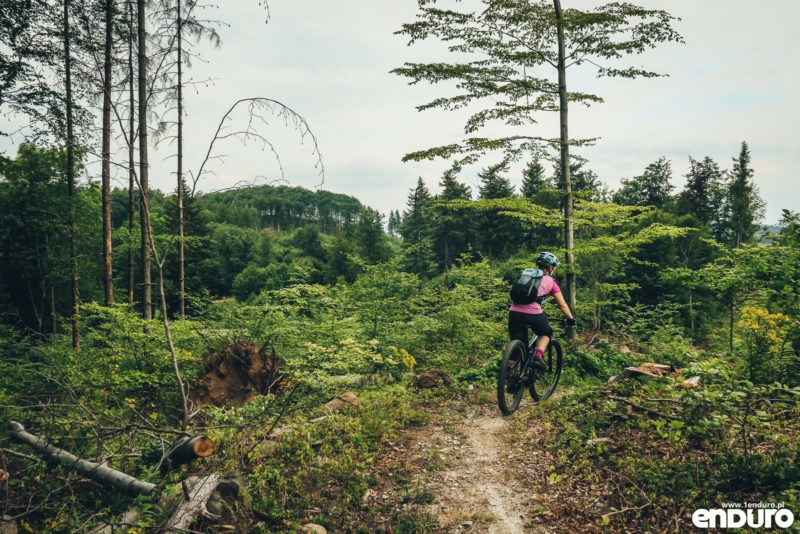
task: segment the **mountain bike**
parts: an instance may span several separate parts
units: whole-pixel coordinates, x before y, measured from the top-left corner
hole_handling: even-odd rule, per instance
[[[520,403],[525,390],[528,389],[533,400],[538,402],[550,398],[558,383],[562,368],[563,354],[560,342],[553,337],[543,355],[546,368],[542,369],[533,364],[533,355],[539,336],[534,333],[531,338],[527,348],[521,340],[511,340],[505,348],[498,371],[497,395],[499,408],[504,415],[510,415],[516,411]],[[566,323],[566,319],[552,318],[550,322]],[[509,369],[509,361],[516,362],[513,368]]]

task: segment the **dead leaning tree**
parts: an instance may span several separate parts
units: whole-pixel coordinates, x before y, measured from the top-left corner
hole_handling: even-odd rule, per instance
[[[113,469],[104,464],[82,459],[67,451],[50,444],[46,438],[27,432],[22,424],[11,420],[8,425],[10,432],[10,436],[13,440],[26,445],[46,456],[48,460],[58,463],[91,479],[121,490],[128,494],[135,495],[141,494],[148,495],[153,492],[154,484],[140,481],[133,477],[124,473]],[[180,465],[199,458],[209,457],[213,453],[215,448],[212,440],[205,436],[199,435],[191,435],[183,433],[178,436],[164,455],[162,460],[167,459],[174,465]]]
[[[155,484],[137,479],[125,473],[111,468],[106,465],[82,459],[69,452],[48,443],[45,438],[27,432],[21,423],[14,421],[9,421],[10,439],[26,445],[46,456],[48,460],[57,463],[90,479],[114,488],[128,495],[151,495],[156,488]],[[212,517],[204,505],[217,486],[219,478],[215,472],[201,477],[191,477],[177,488],[185,496],[167,523],[167,531],[175,530],[184,532],[198,515]],[[166,455],[176,466],[196,458],[209,456],[214,450],[213,442],[205,436],[192,436],[182,433],[175,441]],[[91,532],[97,534],[111,534],[118,527],[117,531],[124,531],[136,521],[140,514],[138,508],[133,508],[125,513],[120,523],[112,524],[106,522]]]
[[[38,452],[43,453],[50,460],[76,471],[86,477],[113,487],[129,495],[150,495],[156,486],[152,483],[141,481],[131,476],[111,468],[106,465],[97,463],[82,459],[66,451],[48,443],[46,439],[27,432],[22,424],[15,421],[9,421],[10,437],[14,440],[29,446]]]

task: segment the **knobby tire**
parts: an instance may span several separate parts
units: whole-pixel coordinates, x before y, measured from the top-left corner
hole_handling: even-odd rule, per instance
[[[521,372],[526,362],[527,352],[525,345],[520,340],[511,340],[505,348],[498,370],[497,392],[498,404],[501,411],[504,415],[510,415],[516,411],[519,405],[525,390],[526,384],[521,383]],[[515,381],[516,387],[516,391],[509,391],[509,379],[513,377]],[[516,365],[510,375],[508,365],[509,360],[516,361]]]
[[[534,401],[541,401],[550,397],[556,388],[561,374],[563,359],[563,355],[562,348],[559,342],[555,340],[551,340],[546,351],[542,357],[547,365],[546,369],[533,368],[533,379],[530,385],[530,393]]]

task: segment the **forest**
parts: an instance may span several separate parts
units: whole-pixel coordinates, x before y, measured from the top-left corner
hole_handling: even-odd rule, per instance
[[[404,532],[683,532],[712,527],[790,531],[800,500],[800,215],[788,198],[778,225],[765,225],[765,204],[747,140],[737,140],[727,161],[716,161],[698,146],[682,176],[662,154],[614,188],[605,184],[577,149],[599,141],[566,135],[574,104],[603,105],[601,96],[566,89],[568,67],[633,80],[662,75],[625,64],[627,56],[683,41],[670,12],[614,3],[582,11],[559,1],[480,0],[477,12],[450,2],[420,1],[415,22],[397,21],[398,35],[412,43],[425,40],[449,42],[449,51],[431,63],[398,62],[394,76],[435,86],[443,95],[417,109],[470,109],[462,140],[397,156],[409,162],[443,159],[451,166],[440,176],[420,178],[386,215],[353,194],[301,187],[288,179],[203,192],[203,179],[216,142],[229,137],[275,150],[259,121],[274,116],[312,145],[312,157],[324,173],[323,144],[304,115],[268,97],[235,101],[250,119],[242,129],[218,130],[197,173],[183,169],[184,91],[199,41],[219,42],[218,27],[194,0],[0,0],[0,111],[26,122],[25,138],[0,158],[0,534],[24,532]],[[543,250],[562,259],[554,275],[578,324],[575,328],[553,325],[565,351],[559,386],[550,400],[525,399],[519,412],[504,418],[496,404],[499,361],[506,344],[510,286]],[[167,138],[174,152],[174,188],[162,191],[148,184],[148,146]],[[538,117],[557,114],[561,130],[541,132]],[[701,526],[698,510],[743,510],[720,514]],[[551,317],[562,315],[550,298],[543,306]],[[11,122],[0,124],[0,135],[13,135]]]

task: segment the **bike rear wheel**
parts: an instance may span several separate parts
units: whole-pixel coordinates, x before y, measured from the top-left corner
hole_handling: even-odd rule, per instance
[[[511,340],[505,348],[498,371],[497,395],[499,408],[504,415],[509,415],[515,412],[518,407],[524,392],[526,385],[523,381],[522,373],[527,357],[527,353],[525,345],[520,340]],[[509,369],[509,361],[515,362],[513,369]]]
[[[533,379],[530,386],[530,394],[535,401],[541,401],[550,397],[556,388],[561,374],[563,357],[562,348],[559,342],[555,340],[551,340],[546,351],[542,356],[546,364],[546,369],[541,369],[537,367],[533,367]]]

